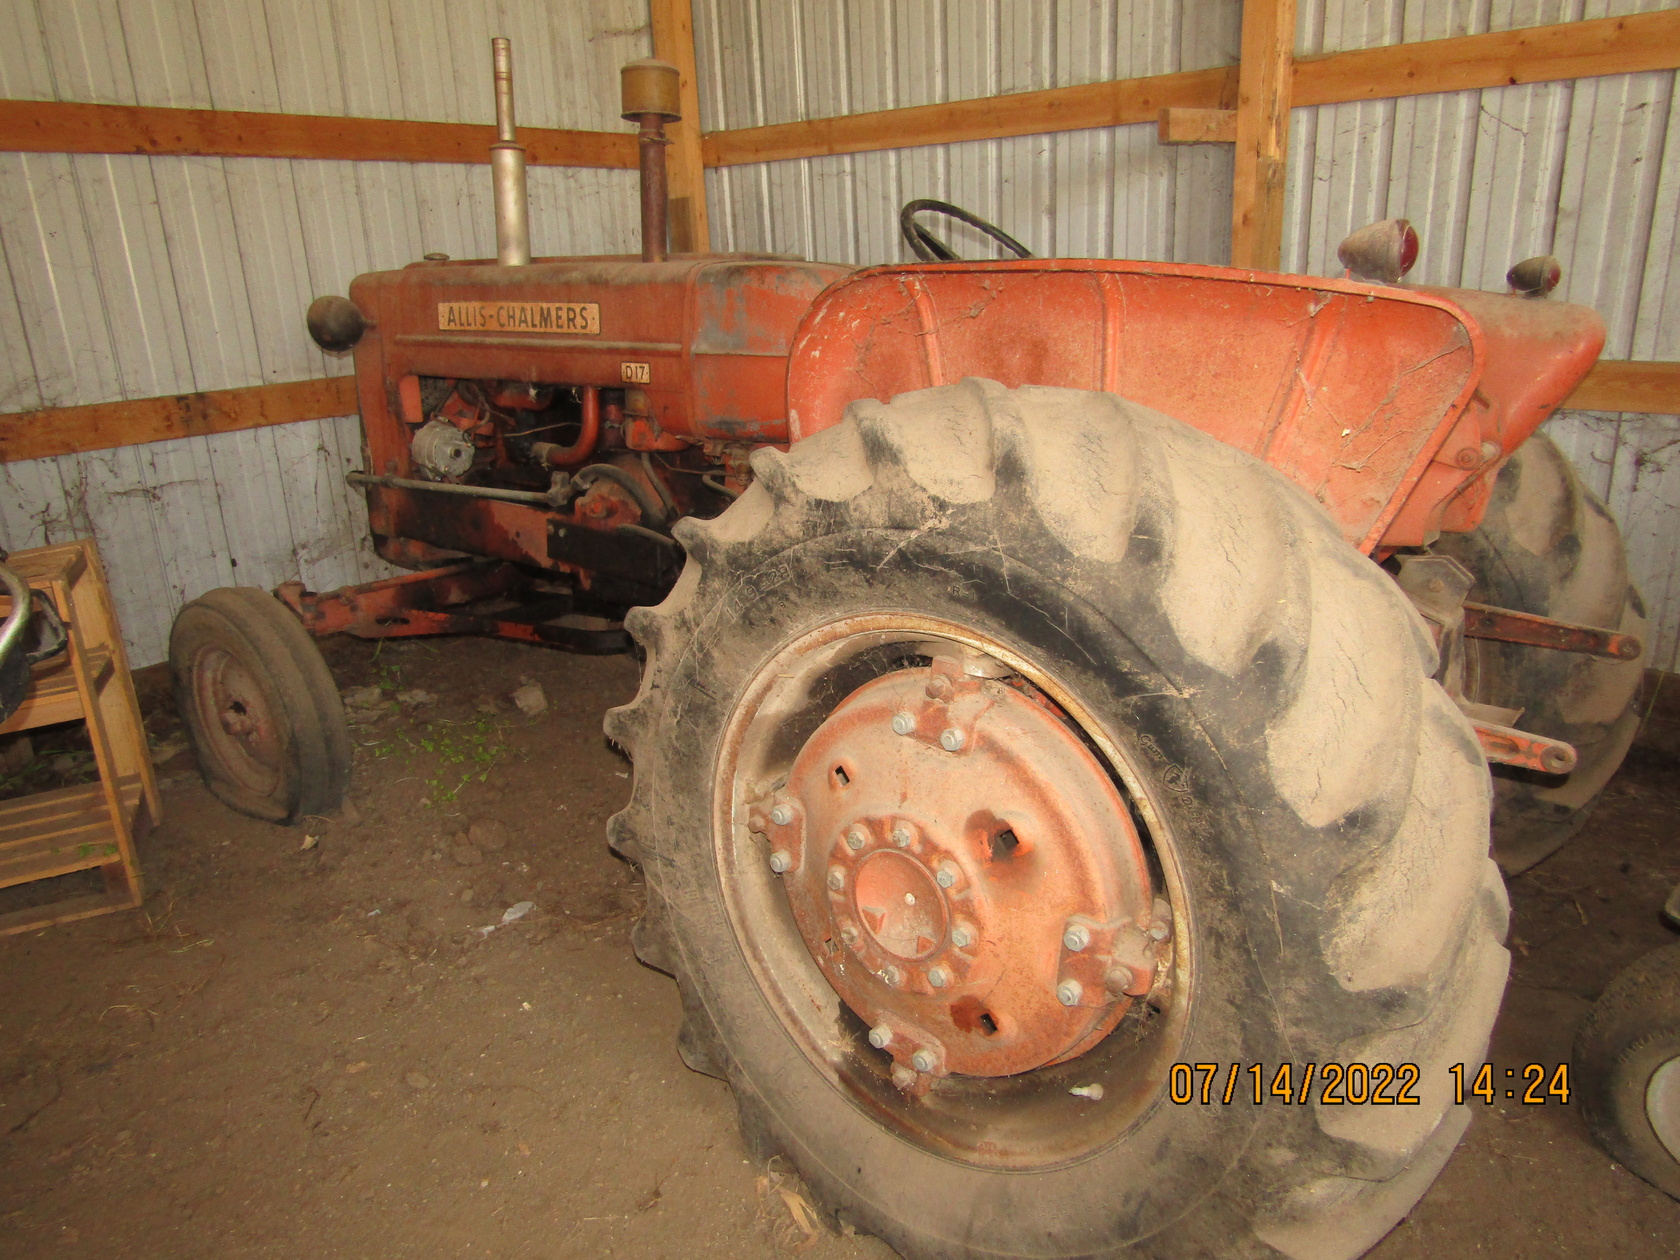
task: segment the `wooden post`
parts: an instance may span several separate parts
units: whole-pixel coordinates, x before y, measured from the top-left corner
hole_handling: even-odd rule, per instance
[[[1232,266],[1276,271],[1280,265],[1296,16],[1296,0],[1244,0],[1237,110],[1232,229]]]
[[[691,0],[650,0],[650,12],[655,56],[678,68],[682,120],[666,128],[671,142],[668,152],[670,246],[674,253],[709,252],[710,243],[702,149]]]

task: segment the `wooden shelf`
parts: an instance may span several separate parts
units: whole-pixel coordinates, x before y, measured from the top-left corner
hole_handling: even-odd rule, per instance
[[[112,820],[101,782],[97,782],[44,792],[0,803],[0,888],[105,865],[119,857],[118,831],[132,814],[140,796],[138,780],[130,780],[122,793],[124,819]]]
[[[144,895],[134,845],[162,814],[150,756],[118,627],[97,553],[91,540],[15,552],[7,562],[63,619],[67,640],[65,652],[34,667],[25,701],[0,727],[0,735],[78,719],[86,722],[99,780],[0,802],[0,889],[88,870],[99,870],[104,875],[105,891],[0,913],[0,935],[26,931],[139,905]],[[0,598],[0,614],[11,602]]]

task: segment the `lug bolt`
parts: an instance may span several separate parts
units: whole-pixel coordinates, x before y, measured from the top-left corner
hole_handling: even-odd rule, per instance
[[[891,839],[896,846],[902,848],[908,847],[912,841],[913,837],[909,827],[901,823],[892,828]]]
[[[945,729],[940,735],[939,740],[941,747],[950,752],[959,751],[965,744],[965,734],[959,729],[954,727]]]
[[[884,1049],[891,1043],[893,1036],[891,1028],[883,1023],[872,1027],[868,1034],[869,1043],[876,1049]]]
[[[918,1050],[912,1055],[911,1062],[916,1071],[923,1073],[930,1073],[936,1065],[937,1060],[932,1052],[925,1049]]]
[[[934,675],[925,686],[925,695],[931,699],[942,700],[951,694],[952,686],[950,680],[943,675]]]
[[[793,867],[793,860],[789,852],[778,850],[770,854],[769,863],[771,870],[778,874],[784,874]]]
[[[951,977],[949,972],[942,966],[935,966],[928,971],[927,978],[930,985],[934,988],[944,988],[949,982]]]
[[[972,944],[974,939],[972,932],[967,925],[959,923],[951,929],[951,940],[953,945],[958,948],[966,948]]]
[[[916,729],[916,717],[908,711],[900,711],[894,715],[891,721],[892,728],[895,733],[905,737],[910,734]]]
[[[1083,986],[1076,979],[1068,979],[1061,982],[1056,988],[1056,997],[1061,1004],[1068,1007],[1077,1006],[1083,994]]]
[[[849,946],[855,945],[860,935],[859,930],[855,925],[848,923],[842,926],[841,931],[841,937],[843,942]]]
[[[1090,943],[1091,938],[1088,928],[1081,924],[1069,924],[1062,935],[1062,942],[1065,948],[1072,952],[1079,952],[1085,949]]]
[[[860,825],[855,825],[848,829],[845,838],[847,846],[854,851],[862,849],[868,841],[869,836],[867,831]]]
[[[783,802],[775,805],[770,812],[771,821],[778,825],[789,825],[794,819],[794,810],[790,804]]]
[[[1148,928],[1148,934],[1150,938],[1158,942],[1166,940],[1170,935],[1170,927],[1162,923],[1157,923]]]
[[[940,866],[936,874],[935,879],[939,887],[948,889],[957,882],[958,873],[955,867],[945,864]]]
[[[845,886],[845,871],[838,866],[830,868],[827,878],[827,887],[834,891],[841,891]]]
[[[896,966],[888,965],[881,973],[882,980],[891,987],[899,987],[902,981],[902,974]]]
[[[755,810],[749,815],[748,822],[749,831],[756,834],[765,834],[769,825],[764,814]]]
[[[1107,988],[1116,995],[1124,994],[1130,989],[1134,981],[1134,973],[1131,968],[1123,964],[1116,964],[1105,974],[1105,983]]]

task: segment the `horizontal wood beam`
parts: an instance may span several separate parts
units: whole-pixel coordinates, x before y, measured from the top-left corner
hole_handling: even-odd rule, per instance
[[[347,376],[0,415],[0,464],[200,435],[218,434],[273,425],[358,414],[355,379]]]
[[[1152,122],[1165,127],[1162,111],[1225,111],[1235,106],[1235,66],[711,133],[703,141],[706,165],[722,166]],[[1292,105],[1300,107],[1647,71],[1680,68],[1680,10],[1670,10],[1297,58],[1294,63]]]
[[[66,153],[109,153],[487,164],[494,126],[343,117],[13,100],[0,100],[0,151]],[[528,164],[635,170],[639,162],[634,134],[520,127]]]
[[[1680,362],[1646,361],[1600,361],[1562,405],[1565,409],[1644,414],[1680,414]]]
[[[0,463],[72,454],[163,440],[358,414],[354,377],[349,376],[0,415]],[[1606,361],[1598,363],[1563,405],[1566,409],[1680,415],[1680,362]]]
[[[1294,104],[1298,107],[1537,83],[1680,67],[1680,8],[1660,11],[1297,58],[1295,66]]]
[[[710,133],[702,139],[706,164],[713,167],[1105,127],[1155,121],[1163,109],[1235,106],[1235,66],[1035,91],[775,125]]]

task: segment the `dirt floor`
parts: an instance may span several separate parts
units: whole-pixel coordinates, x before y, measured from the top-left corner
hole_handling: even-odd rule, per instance
[[[143,913],[124,913],[0,941],[0,1248],[5,1257],[475,1256],[889,1257],[879,1241],[813,1230],[795,1181],[745,1161],[726,1087],[683,1068],[674,1047],[680,1012],[674,984],[633,960],[627,935],[642,898],[637,872],[608,854],[603,824],[627,795],[629,766],[601,737],[602,712],[634,693],[635,663],[463,641],[328,645],[342,687],[384,686],[381,715],[360,726],[352,803],[343,817],[284,830],[235,816],[203,791],[186,754],[164,764],[166,821],[141,848],[150,895]],[[1562,854],[1512,883],[1514,976],[1490,1056],[1497,1069],[1562,1062],[1591,999],[1623,964],[1670,939],[1657,908],[1680,874],[1680,760],[1637,750],[1586,833]],[[1385,1260],[1467,1255],[1656,1257],[1680,1254],[1680,1206],[1614,1163],[1589,1140],[1576,1107],[1500,1102],[1478,1110],[1468,1137],[1426,1198],[1372,1254]],[[549,708],[527,718],[507,698],[525,678],[541,683]],[[172,718],[160,709],[150,723],[167,746]],[[529,913],[488,932],[523,901]]]

